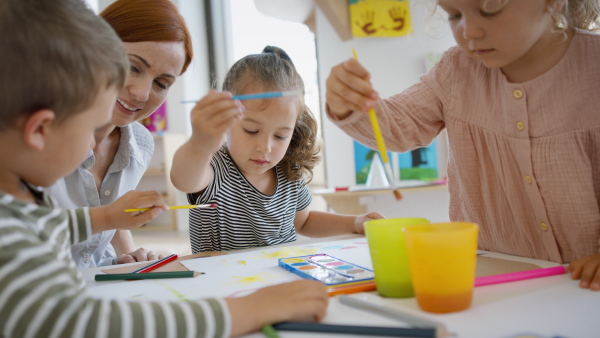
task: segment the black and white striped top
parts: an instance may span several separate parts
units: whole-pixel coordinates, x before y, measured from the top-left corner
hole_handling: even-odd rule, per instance
[[[109,300],[91,298],[85,290],[85,284],[71,257],[70,247],[72,243],[89,239],[92,234],[91,222],[88,208],[66,211],[56,207],[57,203],[41,192],[39,196],[40,205],[26,203],[0,191],[0,337],[190,337],[229,337],[231,332],[231,318],[224,299],[212,299],[175,302],[119,299]]]
[[[197,199],[194,194],[188,194],[189,203],[196,204],[216,203],[218,208],[190,209],[190,239],[193,252],[231,250],[262,246],[274,245],[293,241],[297,238],[293,223],[296,213],[308,207],[312,200],[310,190],[303,180],[295,182],[288,180],[278,166],[276,166],[277,180],[276,192],[272,195],[266,195],[256,189],[243,175],[232,160],[224,145],[213,157],[210,164],[215,174],[211,182]]]

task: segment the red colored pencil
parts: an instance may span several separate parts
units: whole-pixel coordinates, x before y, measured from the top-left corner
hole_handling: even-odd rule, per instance
[[[161,266],[166,264],[178,258],[178,255],[174,254],[173,254],[164,258],[153,263],[136,270],[135,270],[130,273],[145,273],[156,269]]]

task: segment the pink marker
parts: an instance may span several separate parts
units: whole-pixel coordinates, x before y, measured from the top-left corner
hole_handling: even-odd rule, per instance
[[[530,279],[549,276],[565,274],[566,270],[564,266],[558,266],[554,267],[546,268],[517,272],[481,277],[475,278],[475,286],[482,286],[501,283]]]

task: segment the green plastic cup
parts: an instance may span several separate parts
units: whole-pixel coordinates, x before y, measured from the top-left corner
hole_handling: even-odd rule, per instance
[[[375,280],[378,293],[383,297],[398,298],[406,298],[414,296],[404,234],[407,227],[423,224],[430,223],[429,220],[422,218],[395,218],[391,219],[378,219],[365,222],[364,227],[368,242],[375,276]]]

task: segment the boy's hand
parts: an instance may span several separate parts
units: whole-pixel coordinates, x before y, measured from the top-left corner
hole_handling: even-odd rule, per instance
[[[570,271],[572,279],[581,279],[580,286],[582,288],[588,288],[594,291],[600,291],[600,252],[583,258],[573,262],[569,265],[568,270]]]
[[[367,214],[356,216],[356,217],[354,225],[354,232],[359,234],[363,234],[365,233],[364,228],[364,223],[371,220],[377,219],[381,219],[385,218],[383,215],[378,212],[372,212]]]
[[[231,100],[232,94],[228,92],[219,92],[212,90],[198,102],[191,112],[191,123],[193,132],[191,138],[196,144],[201,145],[203,149],[211,154],[215,153],[221,146],[225,134],[235,123],[243,118],[244,107],[239,100]]]
[[[164,255],[158,255],[152,251],[148,251],[144,248],[140,248],[130,253],[126,254],[119,255],[117,259],[117,264],[122,264],[139,262],[146,261],[155,260],[164,258]]]
[[[232,318],[232,337],[258,330],[264,325],[293,320],[320,320],[325,317],[328,302],[329,298],[324,284],[318,281],[302,280],[263,288],[247,296],[239,298],[230,298],[226,299]]]
[[[370,82],[370,74],[356,59],[350,59],[332,68],[329,76],[326,82],[326,103],[330,113],[335,116],[341,119],[345,118],[353,111],[367,112],[371,108],[373,108],[375,101],[379,97],[377,92],[373,88]]]
[[[169,209],[158,192],[154,191],[130,191],[107,206],[95,207],[90,209],[93,233],[114,229],[132,229],[137,228],[158,217],[164,211]],[[136,209],[139,208],[151,208],[150,210],[142,212],[125,212],[126,209]]]

